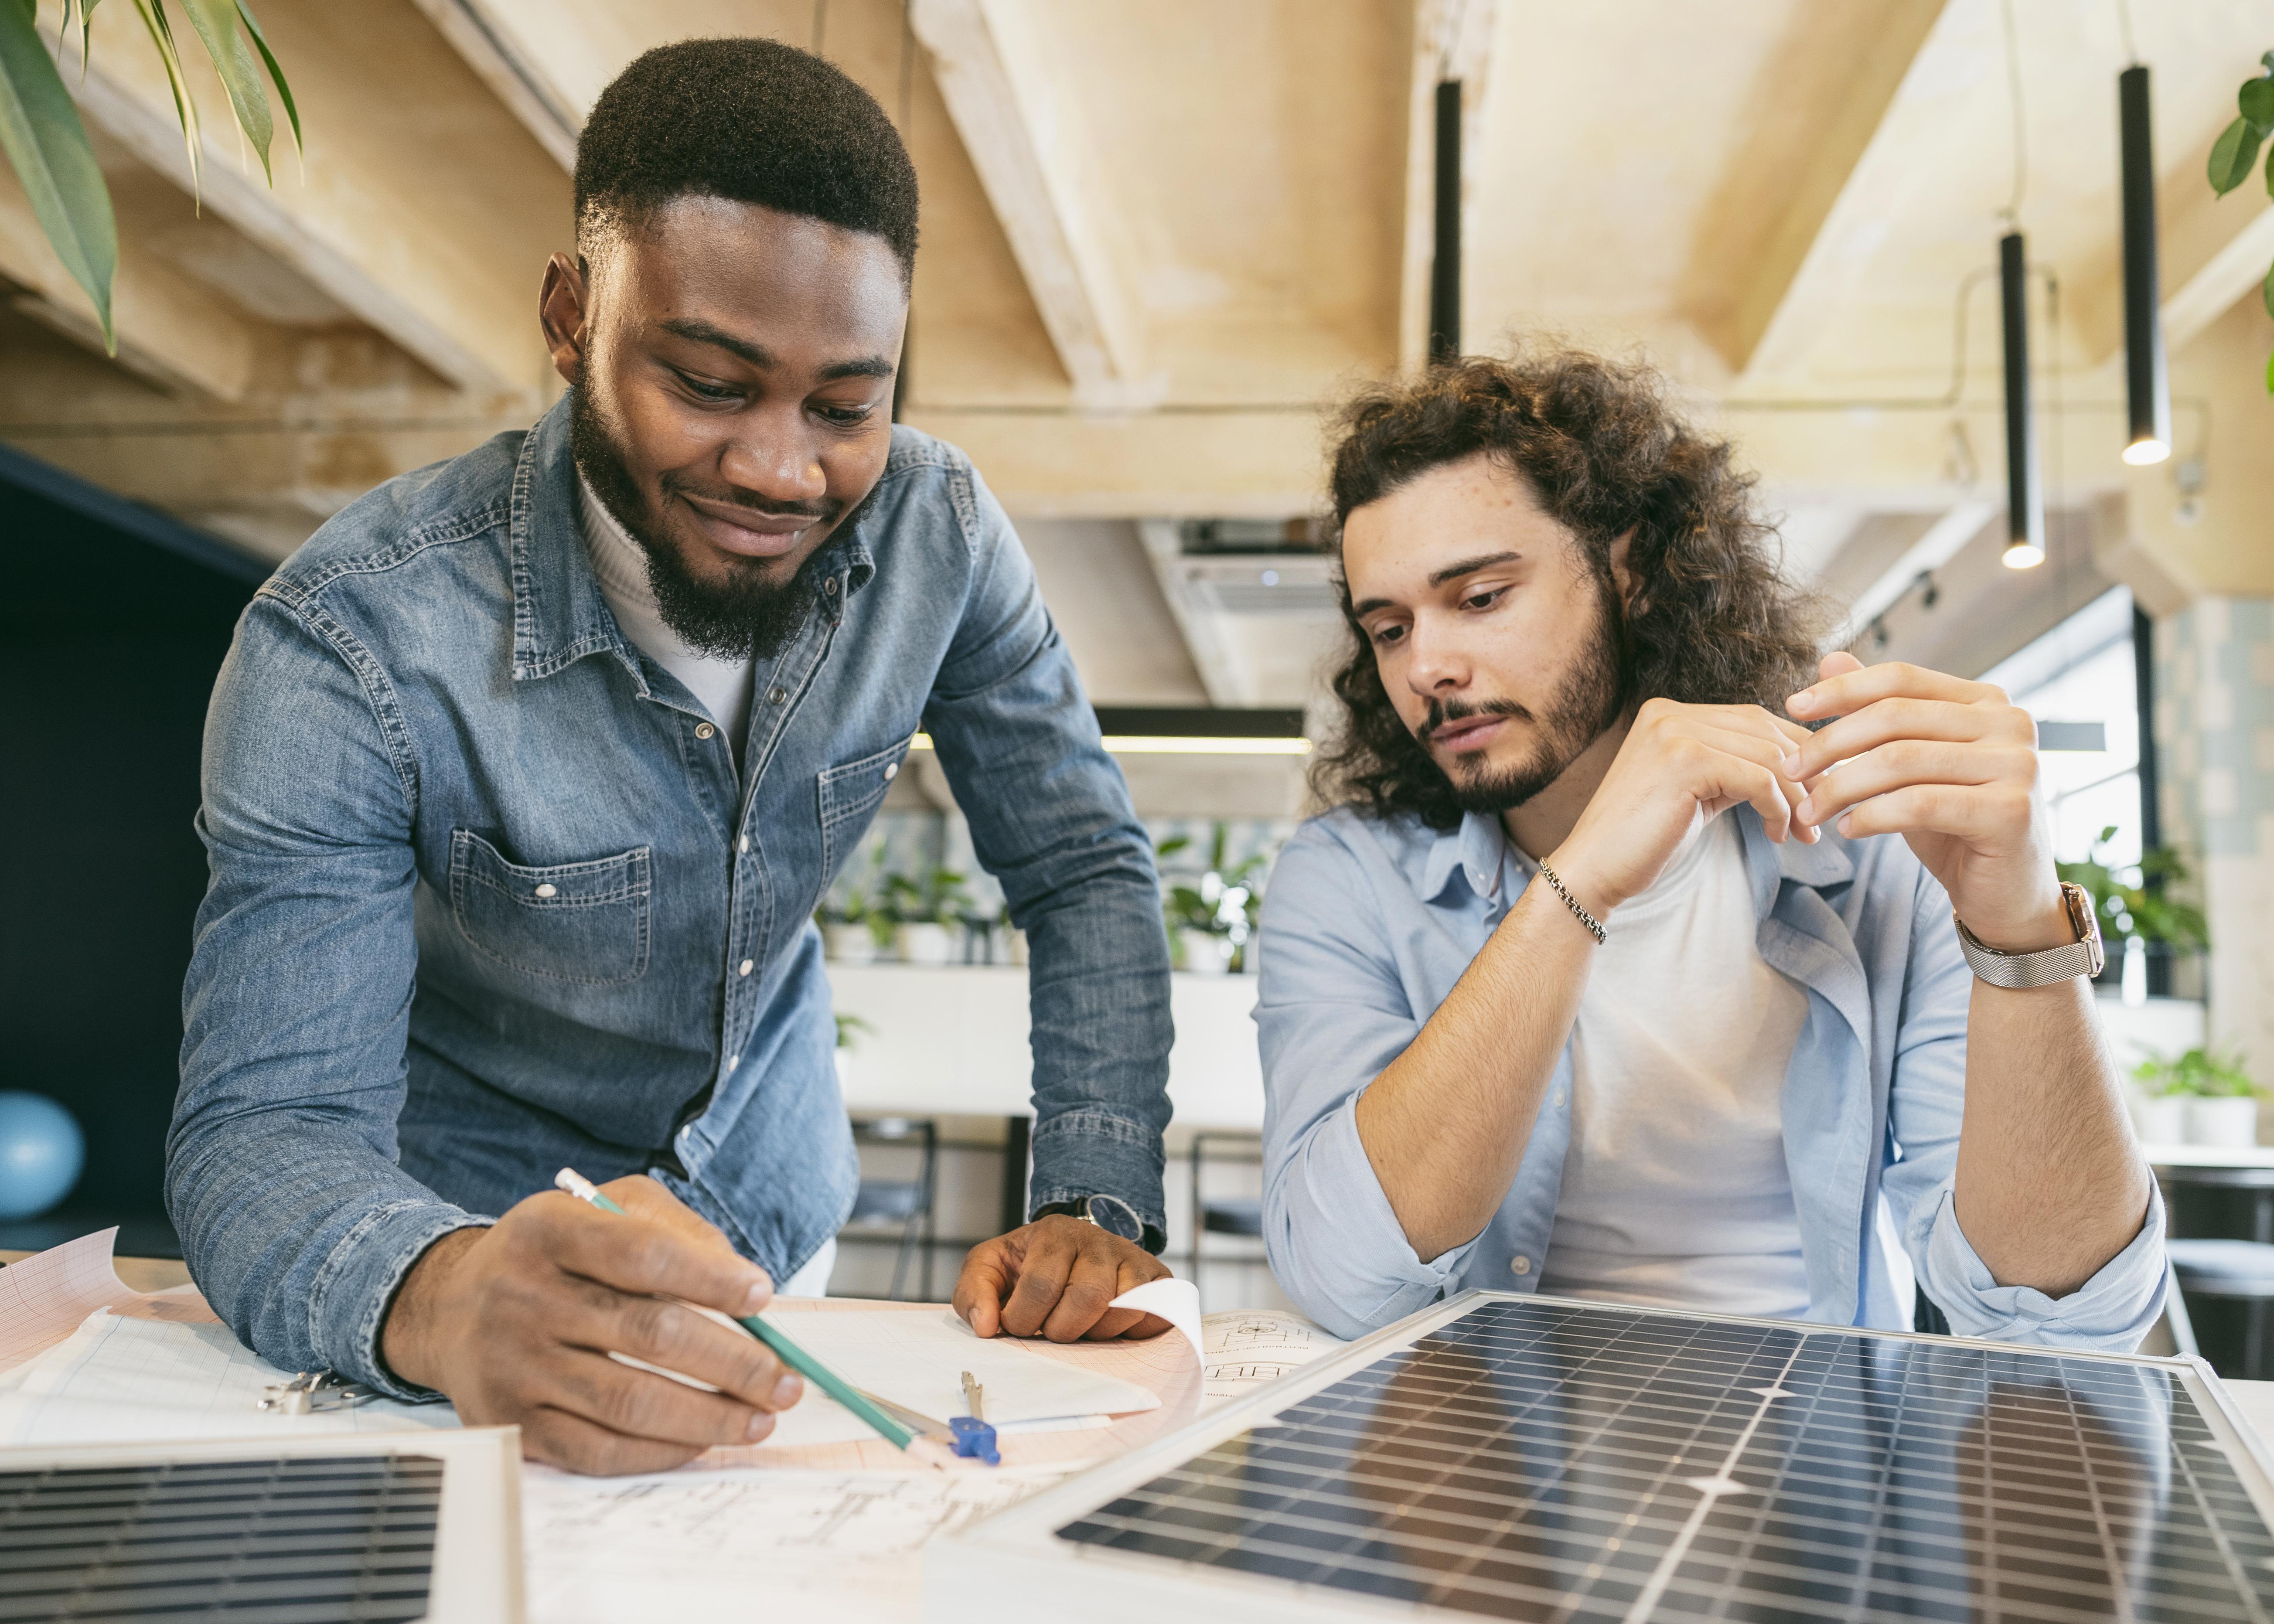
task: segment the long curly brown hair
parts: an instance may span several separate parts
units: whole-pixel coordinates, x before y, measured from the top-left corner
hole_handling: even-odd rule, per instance
[[[1434,368],[1421,380],[1368,387],[1341,411],[1330,477],[1337,539],[1352,512],[1433,469],[1486,452],[1521,476],[1545,512],[1572,531],[1612,616],[1624,710],[1658,695],[1685,703],[1758,703],[1773,710],[1814,677],[1822,608],[1783,577],[1777,533],[1756,512],[1754,478],[1733,467],[1729,445],[1690,429],[1667,400],[1662,379],[1652,369],[1564,348],[1502,360],[1470,357]],[[1346,580],[1337,577],[1348,646],[1330,684],[1344,710],[1339,731],[1313,762],[1312,789],[1324,804],[1359,803],[1379,817],[1412,812],[1432,829],[1452,829],[1462,817],[1450,782],[1401,720],[1382,685],[1373,649],[1352,613]],[[1610,587],[1612,544],[1631,530],[1626,562],[1637,585],[1623,609]]]

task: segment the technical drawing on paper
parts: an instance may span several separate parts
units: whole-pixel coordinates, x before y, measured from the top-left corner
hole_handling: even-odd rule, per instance
[[[1211,1403],[1235,1397],[1307,1364],[1345,1344],[1302,1316],[1286,1311],[1261,1310],[1218,1312],[1203,1320],[1206,1400]]]
[[[703,1624],[713,1618],[745,1624],[759,1606],[771,1624],[810,1618],[841,1624],[913,1618],[920,1606],[922,1545],[1057,1482],[1061,1473],[959,1472],[830,1474],[777,1471],[656,1477],[600,1484],[536,1467],[523,1472],[523,1516],[532,1624],[614,1624],[649,1614],[658,1598],[667,1597],[674,1624]]]

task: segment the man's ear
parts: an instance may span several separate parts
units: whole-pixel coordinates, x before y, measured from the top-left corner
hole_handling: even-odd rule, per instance
[[[584,366],[589,304],[589,287],[584,261],[557,252],[551,256],[545,271],[540,290],[539,320],[552,360],[559,374],[572,386],[581,384]]]
[[[1612,580],[1623,610],[1632,611],[1638,584],[1628,564],[1635,531],[1630,529],[1612,542],[1608,560]]]

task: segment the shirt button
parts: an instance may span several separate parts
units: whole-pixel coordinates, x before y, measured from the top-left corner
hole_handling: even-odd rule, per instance
[[[784,702],[787,696],[786,688],[779,686],[770,688],[768,696],[770,703],[779,705]]]
[[[744,977],[749,976],[754,968],[754,960],[746,958],[738,965],[738,975]]]
[[[888,782],[896,777],[900,765],[897,763],[888,763],[884,771],[883,777]]]
[[[738,1052],[728,1056],[726,1063],[727,1069],[731,1071],[738,1066],[740,1057]]]
[[[1519,1254],[1512,1259],[1510,1266],[1513,1274],[1518,1276],[1528,1275],[1532,1267],[1532,1260],[1526,1256]]]
[[[557,894],[557,888],[550,883],[538,884],[533,893],[539,898],[552,898]]]
[[[749,848],[749,838],[745,835],[739,840],[738,850],[746,854]]]
[[[695,730],[696,736],[700,740],[708,740],[713,737],[716,732],[714,726],[708,722],[698,723]]]

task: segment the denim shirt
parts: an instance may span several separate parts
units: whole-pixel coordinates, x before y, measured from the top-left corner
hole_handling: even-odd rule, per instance
[[[1167,955],[1150,848],[1008,520],[959,451],[901,427],[872,498],[816,555],[813,613],[777,659],[760,659],[740,777],[729,741],[686,688],[621,634],[580,540],[565,400],[531,430],[385,484],[335,516],[265,584],[240,623],[208,712],[199,826],[211,864],[187,981],[181,1087],[169,1143],[167,1197],[197,1283],[237,1335],[285,1370],[329,1367],[402,1394],[376,1351],[382,1315],[410,1263],[440,1235],[501,1214],[570,1164],[595,1180],[651,1170],[779,1280],[806,1261],[847,1216],[856,1181],[813,906],[870,823],[920,726],[930,735],[983,861],[1030,939],[1035,1205],[1112,1192],[1159,1226],[1170,1011]]]
[[[1813,1322],[1909,1330],[1914,1280],[1960,1334],[2068,1348],[2132,1350],[2160,1313],[2165,1274],[2161,1197],[2154,1194],[2139,1235],[2080,1289],[2057,1299],[2032,1288],[1999,1285],[1962,1233],[1953,1207],[1972,977],[1959,949],[1946,894],[1898,836],[1773,844],[1750,807],[1726,813],[1740,820],[1763,959],[1808,991],[1808,1011],[1779,1095]],[[1276,1276],[1299,1306],[1335,1333],[1357,1336],[1462,1289],[1536,1289],[1555,1216],[1570,1130],[1571,1059],[1567,1041],[1509,1192],[1480,1236],[1425,1263],[1407,1242],[1357,1134],[1357,1097],[1412,1041],[1527,884],[1530,868],[1508,845],[1497,818],[1471,814],[1457,829],[1437,834],[1411,817],[1381,821],[1344,808],[1304,824],[1277,861],[1262,913],[1258,1020],[1266,1088],[1264,1232]]]

